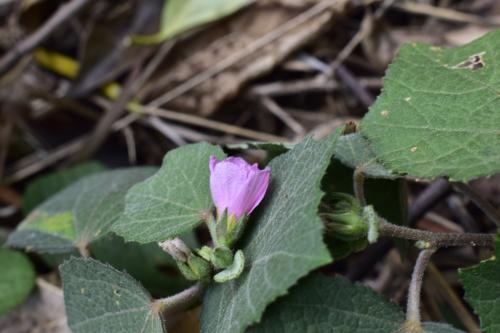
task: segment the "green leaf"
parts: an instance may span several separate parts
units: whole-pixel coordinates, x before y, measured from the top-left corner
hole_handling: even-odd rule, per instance
[[[279,333],[283,332],[292,333],[321,333],[325,332],[346,333],[403,333],[404,315],[397,305],[386,300],[369,289],[361,285],[351,283],[343,277],[332,278],[320,275],[313,275],[301,281],[298,285],[291,289],[289,295],[280,299],[267,310],[261,323],[252,327],[248,333]],[[425,333],[457,333],[461,332],[447,325],[438,323],[424,323]]]
[[[124,205],[124,197],[128,188],[151,175],[156,169],[145,167],[143,168],[132,168],[109,171],[96,174],[83,178],[55,195],[31,212],[27,217],[10,236],[8,242],[12,246],[21,247],[43,253],[63,253],[70,252],[81,246],[85,246],[105,235],[122,212]]]
[[[0,247],[0,265],[1,269],[0,278],[0,316],[22,303],[29,295],[34,285],[35,279],[35,272],[33,266],[28,258],[24,254],[6,249]]]
[[[320,188],[321,179],[330,161],[338,137],[337,133],[326,140],[318,142],[310,138],[295,146],[292,150],[273,159],[269,165],[271,169],[271,181],[268,192],[261,205],[250,219],[241,246],[236,246],[243,250],[247,264],[243,273],[238,279],[218,285],[212,285],[208,290],[203,304],[202,321],[202,332],[235,333],[242,332],[250,325],[258,321],[267,305],[283,294],[299,279],[310,271],[332,261],[323,240],[323,225],[317,214],[318,206],[323,194]]]
[[[205,143],[189,145],[170,151],[165,157],[161,169],[152,177],[136,185],[128,191],[125,201],[125,210],[123,215],[113,227],[113,231],[130,241],[145,243],[161,241],[181,235],[191,230],[201,223],[203,215],[212,211],[213,207],[209,186],[209,156],[214,155],[220,159],[224,158],[224,153],[219,147]]]
[[[38,177],[29,184],[24,192],[22,209],[24,214],[27,214],[44,201],[64,188],[72,183],[85,176],[102,171],[106,168],[101,164],[97,162],[87,162],[61,171],[57,171],[43,176]]]
[[[500,255],[500,249],[497,241],[496,254],[492,259],[485,261],[474,267],[465,269],[459,269],[460,280],[465,291],[465,298],[480,318],[481,328],[485,333],[497,333],[500,329],[500,263],[498,259]]]
[[[154,43],[159,43],[172,38],[188,30],[222,18],[235,12],[242,7],[250,2],[247,0],[234,0],[230,1],[224,0],[213,0],[209,1],[203,0],[170,0],[165,2],[162,15],[160,31],[154,35],[140,36],[135,36],[133,39],[134,42],[147,44]]]
[[[340,137],[335,149],[335,157],[344,164],[354,169],[359,168],[363,170],[363,173],[367,176],[377,178],[384,178],[393,179],[398,177],[393,174],[377,161],[376,156],[371,149],[367,140],[363,136],[358,133],[352,133]]]
[[[180,274],[177,271],[177,265],[174,260],[160,248],[157,243],[141,244],[133,242],[126,242],[120,237],[113,234],[109,234],[95,242],[91,247],[92,256],[102,262],[110,264],[115,268],[121,271],[125,271],[141,283],[155,296],[164,296],[173,294],[179,292],[189,286],[189,282]],[[162,273],[161,268],[169,270],[168,274]]]
[[[500,29],[469,44],[452,49],[443,49],[422,44],[409,44],[402,46],[396,59],[390,66],[385,77],[383,93],[379,97],[361,123],[361,133],[372,143],[371,147],[377,156],[387,169],[399,173],[406,173],[413,177],[428,178],[447,176],[454,180],[465,181],[500,171],[500,105]]]
[[[63,282],[63,288],[68,325],[74,333],[104,332],[109,333],[122,333],[137,332],[160,333],[164,332],[162,318],[153,304],[151,297],[141,285],[127,274],[119,271],[110,266],[91,259],[76,258],[74,257],[60,266],[60,271]]]

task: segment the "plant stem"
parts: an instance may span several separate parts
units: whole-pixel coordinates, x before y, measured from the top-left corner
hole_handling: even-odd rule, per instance
[[[421,291],[425,270],[429,262],[432,255],[436,250],[436,248],[428,248],[430,249],[425,249],[420,252],[415,265],[410,284],[408,295],[406,317],[406,321],[405,325],[410,332],[414,331],[417,332],[421,330],[420,300],[421,296]]]
[[[355,196],[360,203],[363,207],[367,205],[364,192],[364,180],[365,178],[362,169],[358,168],[357,167],[354,171],[353,176],[353,188]]]
[[[392,224],[380,217],[379,231],[381,236],[386,236],[418,241],[419,240],[431,243],[437,247],[462,246],[475,246],[494,247],[495,239],[495,234],[475,233],[444,233],[425,231]]]
[[[156,306],[159,312],[163,312],[165,314],[172,314],[182,312],[187,310],[198,304],[206,288],[206,284],[202,282],[198,282],[189,288],[175,295],[160,299],[154,301],[154,306]]]
[[[481,209],[487,217],[495,223],[497,227],[500,227],[500,211],[494,207],[494,206],[484,199],[474,190],[468,185],[464,183],[454,182],[453,185],[458,191],[465,195],[475,203],[477,207]]]

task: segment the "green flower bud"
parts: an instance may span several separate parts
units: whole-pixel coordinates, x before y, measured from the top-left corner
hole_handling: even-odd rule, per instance
[[[233,253],[229,248],[222,246],[223,247],[218,247],[213,250],[211,257],[211,261],[215,268],[218,269],[224,269],[230,266],[233,262]]]
[[[366,237],[368,232],[368,225],[365,220],[363,214],[363,210],[356,199],[352,196],[347,194],[337,193],[332,197],[338,201],[336,201],[331,212],[321,214],[326,218],[326,229],[329,236],[344,241],[353,241]]]
[[[209,262],[202,258],[193,254],[188,258],[187,263],[192,272],[194,273],[197,278],[197,280],[201,280],[209,278],[211,273],[211,266]]]

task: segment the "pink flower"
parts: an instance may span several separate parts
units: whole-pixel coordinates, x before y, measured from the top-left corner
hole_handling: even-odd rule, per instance
[[[211,156],[209,163],[210,171],[210,187],[213,201],[216,207],[219,217],[227,208],[227,213],[229,217],[233,216],[237,220],[243,216],[251,213],[262,200],[268,187],[271,168],[267,167],[261,171],[256,164],[250,165],[240,157],[229,157],[219,162],[215,156]]]

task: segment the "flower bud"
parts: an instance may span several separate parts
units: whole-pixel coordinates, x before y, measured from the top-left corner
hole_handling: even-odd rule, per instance
[[[262,200],[268,188],[270,175],[270,167],[260,170],[256,164],[251,165],[241,158],[237,157],[230,157],[218,162],[215,156],[211,156],[209,164],[210,170],[210,188],[213,201],[217,209],[218,216],[221,216],[226,209],[229,217],[237,221],[245,215],[249,215]]]
[[[365,220],[363,214],[363,210],[357,200],[353,196],[339,193],[334,195],[334,199],[338,200],[334,205],[332,211],[322,214],[326,219],[326,229],[329,235],[343,241],[354,241],[367,236],[368,230],[368,225]]]
[[[179,269],[185,278],[189,280],[205,280],[209,278],[211,274],[211,266],[209,262],[202,258],[192,253],[188,258],[186,262],[178,261],[176,262]]]
[[[221,247],[216,247],[211,254],[211,261],[215,268],[218,269],[224,269],[230,266],[233,262],[233,252],[228,248],[223,246]]]

